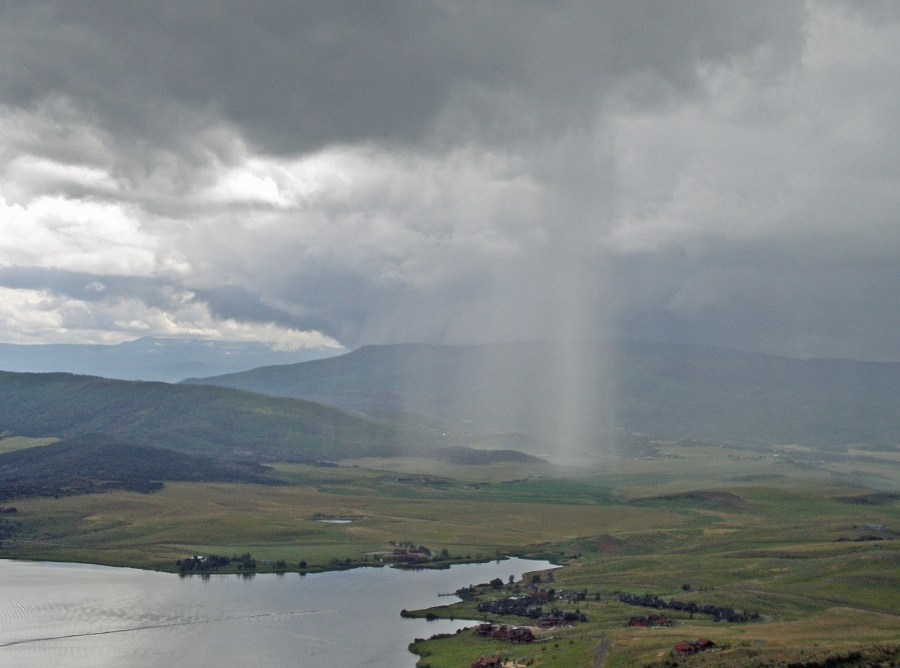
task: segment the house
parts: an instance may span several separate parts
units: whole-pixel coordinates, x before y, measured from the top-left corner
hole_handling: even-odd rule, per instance
[[[503,640],[516,643],[531,643],[535,639],[532,630],[526,627],[512,627],[505,625],[495,626],[489,623],[484,623],[475,628],[476,635],[484,636],[488,636],[496,640]]]
[[[509,630],[507,634],[507,638],[510,642],[521,643],[530,643],[534,641],[534,636],[531,630],[526,627],[516,627]]]
[[[493,624],[489,623],[480,623],[475,629],[476,635],[490,637],[493,631]]]
[[[692,643],[688,642],[681,642],[675,644],[673,649],[677,652],[684,654],[695,654],[698,650]]]
[[[483,656],[471,664],[471,668],[502,668],[502,658],[498,655],[487,657]]]
[[[716,645],[712,640],[701,638],[696,641],[687,641],[675,644],[673,648],[675,651],[684,654],[693,654],[698,652],[710,650],[716,648]]]

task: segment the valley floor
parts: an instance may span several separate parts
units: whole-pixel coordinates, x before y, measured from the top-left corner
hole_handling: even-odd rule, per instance
[[[555,592],[545,607],[586,615],[586,621],[535,631],[536,643],[516,644],[468,632],[415,644],[423,667],[469,667],[482,656],[498,656],[525,666],[896,665],[900,660],[900,460],[897,451],[848,450],[823,458],[801,448],[743,448],[661,441],[639,456],[609,455],[591,466],[572,469],[535,464],[459,466],[423,459],[362,460],[335,466],[277,465],[283,485],[172,483],[151,494],[119,491],[58,498],[24,498],[3,502],[16,511],[0,513],[1,557],[89,562],[176,571],[177,561],[195,555],[252,554],[261,573],[280,563],[289,570],[317,570],[382,564],[422,546],[434,565],[514,554],[551,557],[562,568],[519,583],[481,587],[456,606],[431,610],[431,615],[489,619],[496,624],[534,626],[534,619],[476,611],[477,602],[528,594],[530,586]],[[620,595],[653,595],[660,599],[758,613],[758,621],[724,622],[704,613],[642,607]],[[716,648],[694,654],[678,653],[676,643],[709,638]],[[630,618],[663,613],[671,626],[627,626]]]

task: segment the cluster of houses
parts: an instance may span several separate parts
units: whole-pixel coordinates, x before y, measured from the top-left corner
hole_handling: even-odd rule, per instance
[[[674,600],[666,601],[654,595],[641,595],[622,593],[618,597],[621,602],[633,605],[658,609],[666,609],[687,612],[691,614],[699,613],[712,615],[715,621],[733,622],[744,622],[757,621],[761,618],[757,612],[736,611],[735,609],[707,604]]]
[[[707,639],[702,638],[695,641],[686,641],[675,644],[673,648],[675,652],[683,654],[693,654],[704,651],[710,650],[716,648],[716,644],[712,641]]]
[[[491,623],[482,623],[477,626],[475,630],[475,634],[480,636],[489,637],[496,640],[502,640],[515,643],[532,643],[535,639],[533,632],[528,627],[519,627],[504,625],[495,625]]]
[[[514,596],[494,600],[480,601],[477,605],[478,612],[500,615],[511,615],[536,619],[543,615],[542,605],[547,602],[546,598],[534,594],[530,595]]]
[[[393,549],[392,556],[393,561],[399,563],[417,563],[431,560],[431,552],[426,547],[422,546],[417,547],[411,546],[409,547],[397,547]]]
[[[654,627],[664,627],[672,625],[672,621],[663,615],[661,614],[651,614],[644,616],[634,616],[630,617],[626,626],[633,627],[645,628]]]
[[[586,615],[578,610],[565,612],[554,606],[548,613],[543,610],[550,602],[564,600],[570,603],[586,599],[586,591],[557,591],[532,586],[530,593],[488,601],[480,601],[477,605],[478,612],[499,615],[513,615],[532,619],[538,628],[548,628],[587,620]],[[617,598],[624,603],[662,610],[674,610],[712,615],[716,621],[743,622],[759,620],[759,613],[745,612],[714,605],[674,600],[666,601],[657,596],[620,593]],[[536,639],[530,628],[494,624],[486,622],[476,626],[475,633],[480,636],[517,643],[531,643]],[[673,621],[663,614],[655,612],[646,615],[629,617],[627,627],[643,628],[672,626]],[[673,652],[685,655],[708,651],[717,647],[713,641],[703,638],[692,641],[683,641],[674,645]],[[483,656],[471,664],[471,668],[500,668],[503,664],[500,656]]]
[[[536,620],[536,625],[541,628],[547,628],[569,624],[580,621],[587,621],[587,616],[579,610],[571,611],[564,611],[555,607],[548,612],[544,611],[543,605],[550,600],[545,589],[528,595],[515,596],[489,601],[482,601],[477,604],[478,612],[500,615],[513,615]]]
[[[558,600],[563,600],[569,602],[576,602],[586,600],[587,596],[586,590],[559,590],[555,592],[555,598]],[[552,588],[549,592],[553,592]]]
[[[392,478],[394,482],[419,484],[420,485],[446,486],[449,484],[447,480],[419,475],[421,476],[396,476]]]

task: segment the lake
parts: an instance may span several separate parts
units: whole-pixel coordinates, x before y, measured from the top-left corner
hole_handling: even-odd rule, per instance
[[[403,619],[399,611],[450,603],[458,599],[437,595],[500,577],[505,583],[512,574],[517,580],[524,572],[554,568],[549,562],[512,558],[496,562],[458,565],[444,570],[404,570],[389,568],[366,568],[301,576],[295,573],[279,575],[187,577],[141,570],[73,564],[0,560],[0,664],[6,668],[40,666],[88,667],[109,666],[126,667],[189,666],[196,668],[231,666],[366,666],[392,668],[415,665],[416,657],[405,648],[415,638],[450,632],[470,624],[460,621]]]

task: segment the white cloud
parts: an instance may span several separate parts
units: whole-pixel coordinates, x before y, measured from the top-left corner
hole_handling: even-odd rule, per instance
[[[262,341],[277,349],[293,350],[305,347],[338,346],[335,340],[318,332],[297,330],[268,323],[248,323],[216,318],[204,304],[193,302],[189,293],[173,300],[177,305],[166,309],[149,307],[139,299],[110,299],[92,302],[60,296],[44,290],[14,289],[0,287],[0,330],[16,334],[5,341],[15,343],[117,343],[143,336],[170,337],[193,337],[207,339],[239,341]]]
[[[153,273],[158,242],[154,235],[144,231],[138,218],[139,212],[126,203],[97,201],[92,199],[67,197],[55,195],[41,195],[24,204],[10,204],[0,197],[0,265],[47,267],[77,271],[147,276]]]
[[[41,343],[55,341],[61,330],[62,315],[58,309],[61,301],[48,292],[36,290],[0,288],[0,330],[6,333],[6,341],[14,343]],[[66,339],[66,333],[62,331],[62,339]]]

